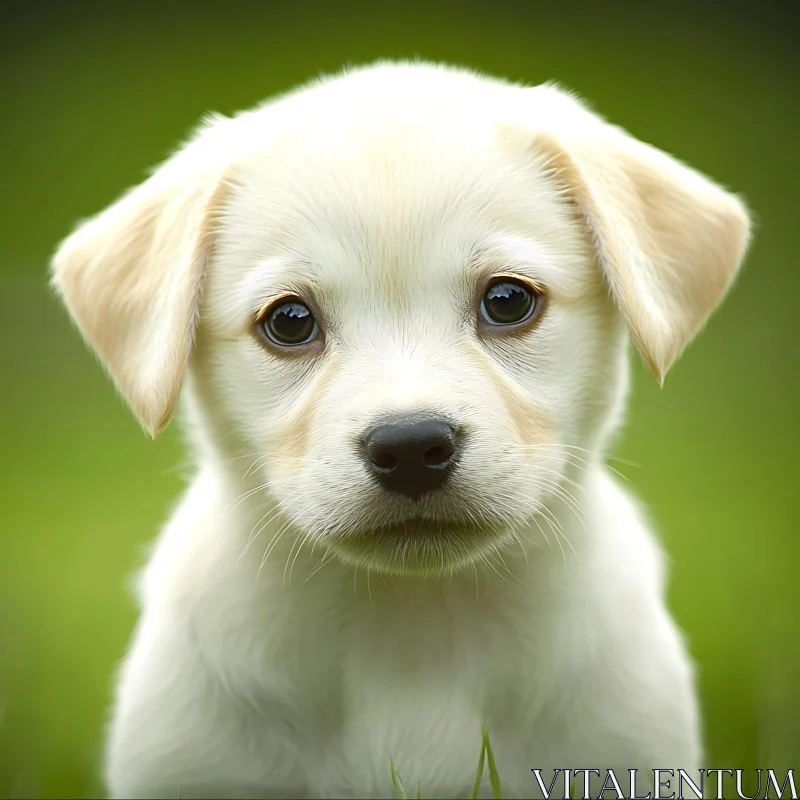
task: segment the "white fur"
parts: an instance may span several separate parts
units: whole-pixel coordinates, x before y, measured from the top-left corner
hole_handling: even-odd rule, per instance
[[[191,487],[159,538],[140,584],[141,618],[120,678],[108,746],[107,777],[115,797],[391,797],[390,757],[411,793],[455,797],[470,793],[484,726],[488,729],[507,797],[537,796],[531,768],[697,769],[702,755],[690,660],[665,606],[663,558],[635,502],[606,471],[602,457],[623,416],[628,380],[628,333],[661,379],[727,289],[742,259],[748,236],[747,214],[740,201],[688,167],[610,126],[556,87],[523,88],[442,66],[382,64],[326,79],[232,119],[214,118],[147,182],[69,237],[55,258],[53,279],[141,422],[154,434],[165,427],[183,382],[184,420],[199,465]],[[369,480],[353,442],[383,413],[418,410],[446,413],[468,431],[463,457],[450,485],[416,501],[388,494]],[[538,323],[524,335],[506,338],[476,328],[473,297],[480,275],[512,272],[545,287],[548,305]],[[312,294],[324,317],[325,348],[301,358],[279,357],[253,335],[253,320],[266,302],[286,291]],[[465,541],[426,531],[443,519],[473,526]],[[408,537],[389,539],[379,528],[406,522]]]

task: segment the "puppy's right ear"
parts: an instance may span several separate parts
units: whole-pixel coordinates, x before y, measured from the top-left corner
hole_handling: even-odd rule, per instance
[[[154,437],[167,426],[177,401],[193,337],[205,268],[211,250],[213,221],[220,204],[224,184],[220,175],[190,176],[165,166],[106,210],[80,225],[61,245],[52,260],[52,281],[86,340],[93,347],[122,394],[147,431]]]

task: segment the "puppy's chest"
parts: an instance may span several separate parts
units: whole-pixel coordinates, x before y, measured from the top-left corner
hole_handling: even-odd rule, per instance
[[[313,748],[318,754],[311,778],[318,771],[322,782],[316,788],[322,796],[343,796],[368,791],[371,796],[391,796],[390,762],[394,763],[408,789],[416,793],[417,782],[428,796],[464,796],[470,793],[481,748],[482,728],[492,716],[503,721],[503,725],[521,725],[525,717],[536,714],[535,663],[530,662],[525,670],[523,653],[535,640],[522,641],[512,632],[484,627],[475,617],[449,616],[430,611],[413,625],[383,616],[356,622],[343,631],[338,663],[330,665],[331,670],[323,698],[318,686],[306,696],[310,718],[318,714]]]
[[[346,659],[342,666],[337,726],[321,743],[324,780],[337,786],[336,793],[346,796],[352,792],[368,792],[373,796],[383,796],[391,787],[390,763],[394,763],[408,788],[415,792],[417,783],[431,792],[463,794],[474,774],[481,745],[481,733],[487,698],[487,686],[471,665],[443,659],[419,663],[407,653],[390,668],[381,656],[370,666],[370,658]]]

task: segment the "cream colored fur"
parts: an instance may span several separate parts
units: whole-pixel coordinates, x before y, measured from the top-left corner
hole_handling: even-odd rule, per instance
[[[197,475],[159,539],[140,581],[141,618],[119,678],[107,753],[107,779],[115,797],[391,797],[390,756],[408,786],[428,796],[466,796],[471,789],[483,725],[490,731],[507,797],[537,796],[531,768],[699,768],[701,737],[690,659],[664,603],[663,557],[634,499],[608,474],[602,458],[624,414],[629,335],[660,380],[731,285],[748,243],[748,214],[741,201],[687,166],[609,125],[557,87],[519,87],[460,70],[422,64],[380,64],[322,80],[232,119],[213,117],[154,176],[69,236],[54,258],[54,284],[135,413],[153,436],[166,426],[183,385],[184,422],[196,455]],[[449,485],[416,501],[387,493],[368,479],[355,442],[382,414],[420,410],[446,413],[468,432],[462,458]],[[512,337],[479,328],[473,298],[482,278],[511,272],[544,288],[548,305],[534,327]],[[254,334],[256,315],[272,298],[298,290],[314,298],[325,345],[298,358],[276,353]]]

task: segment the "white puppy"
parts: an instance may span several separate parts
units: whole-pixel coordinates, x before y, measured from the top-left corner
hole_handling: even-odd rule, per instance
[[[168,424],[181,391],[198,474],[159,539],[140,583],[142,617],[121,673],[107,754],[107,781],[116,797],[391,797],[390,757],[408,788],[425,796],[469,796],[486,726],[507,797],[538,794],[533,768],[607,769],[700,768],[701,746],[691,663],[665,605],[663,558],[636,503],[609,474],[601,457],[623,416],[628,380],[628,336],[659,381],[721,299],[740,265],[748,241],[749,217],[742,202],[701,175],[601,119],[556,86],[515,86],[466,71],[421,64],[380,64],[317,82],[235,118],[213,117],[149,179],[70,235],[54,258],[54,281],[78,325],[146,429],[155,436]]]

